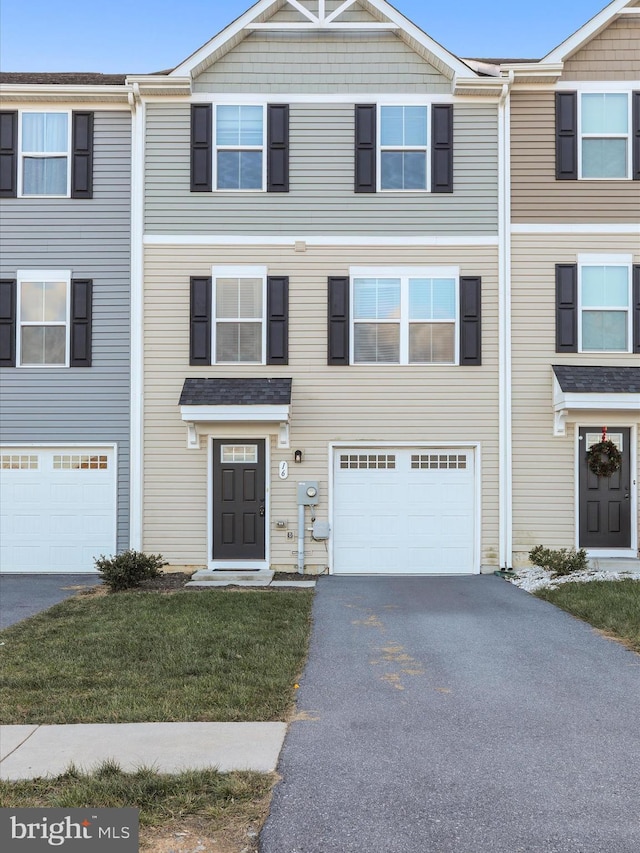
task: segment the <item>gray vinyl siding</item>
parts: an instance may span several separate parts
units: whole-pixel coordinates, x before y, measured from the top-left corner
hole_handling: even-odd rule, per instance
[[[152,234],[321,235],[325,234],[421,236],[425,234],[492,235],[498,231],[498,153],[497,105],[491,104],[455,103],[454,111],[454,193],[441,195],[415,192],[354,193],[354,105],[335,104],[292,104],[290,110],[290,193],[234,192],[190,193],[190,104],[149,105],[147,115],[146,182],[146,232]]]
[[[89,200],[61,199],[3,199],[0,205],[2,256],[0,276],[14,279],[18,269],[70,270],[73,278],[93,279],[93,366],[89,368],[3,368],[0,374],[2,383],[1,436],[2,442],[73,443],[117,443],[119,471],[118,496],[118,549],[129,547],[129,482],[130,452],[129,440],[130,350],[130,161],[131,141],[129,112],[95,112],[94,159],[94,198]]]
[[[278,93],[282,92],[327,93],[364,92],[451,93],[451,81],[423,59],[394,33],[369,31],[354,33],[314,32],[312,38],[302,37],[304,33],[296,32],[294,37],[287,32],[252,33],[227,54],[194,80],[194,92],[235,92]]]

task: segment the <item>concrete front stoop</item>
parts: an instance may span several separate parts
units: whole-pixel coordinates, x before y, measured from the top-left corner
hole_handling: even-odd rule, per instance
[[[621,557],[619,558],[614,557],[610,558],[589,558],[589,568],[597,571],[610,572],[621,572],[625,571],[636,572],[640,572],[640,559],[631,557]]]
[[[221,569],[203,569],[195,572],[192,576],[190,581],[186,583],[186,587],[220,587],[229,586],[252,587],[294,587],[311,588],[315,586],[315,580],[302,579],[302,576],[292,576],[292,580],[273,581],[274,571],[266,569],[253,570]]]

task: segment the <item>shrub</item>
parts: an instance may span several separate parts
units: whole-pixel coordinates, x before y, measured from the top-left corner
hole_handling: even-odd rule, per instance
[[[588,569],[588,560],[586,551],[583,549],[578,550],[565,548],[554,550],[538,545],[533,548],[529,553],[529,558],[532,564],[552,572],[555,577],[567,575],[576,572]]]
[[[113,592],[138,587],[142,581],[158,577],[161,573],[160,569],[168,563],[163,560],[162,555],[149,555],[130,549],[115,556],[108,558],[103,555],[93,560],[102,580]]]

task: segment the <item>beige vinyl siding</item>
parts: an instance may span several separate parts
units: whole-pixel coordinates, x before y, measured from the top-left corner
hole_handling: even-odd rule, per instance
[[[146,186],[146,232],[153,234],[194,234],[295,235],[356,234],[418,236],[425,234],[497,234],[497,148],[497,105],[456,103],[454,109],[454,191],[451,195],[408,192],[354,193],[354,104],[292,104],[290,110],[290,193],[236,192],[190,193],[190,105],[186,104],[149,105],[147,113]]]
[[[194,80],[194,92],[228,92],[277,93],[294,91],[301,93],[389,92],[418,93],[451,93],[451,81],[424,60],[395,34],[369,31],[359,33],[315,32],[311,35],[297,31],[295,37],[285,32],[257,32],[249,35],[233,49]]]
[[[604,235],[600,236],[514,235],[512,246],[513,418],[513,532],[514,550],[521,564],[532,546],[539,543],[551,548],[575,546],[575,522],[575,457],[574,416],[567,422],[566,437],[554,437],[552,364],[640,366],[640,357],[634,354],[604,353],[555,353],[555,264],[560,263],[576,263],[578,253],[635,253],[634,262],[640,263],[640,245],[637,237]],[[579,418],[579,424],[624,426],[640,422],[640,413],[605,413],[601,412],[584,412]]]
[[[595,180],[559,181],[555,180],[555,104],[553,92],[516,92],[512,94],[511,113],[512,222],[517,223],[630,223],[640,221],[640,183],[630,180]]]
[[[198,451],[186,449],[187,428],[180,418],[178,401],[185,377],[261,377],[280,376],[293,377],[290,450],[278,450],[274,438],[271,442],[271,487],[270,510],[271,560],[275,567],[295,568],[296,539],[286,539],[287,531],[275,529],[275,520],[285,520],[296,537],[296,482],[303,479],[320,480],[319,518],[328,518],[328,444],[335,441],[481,442],[482,484],[482,563],[496,565],[498,536],[498,384],[497,249],[491,248],[310,247],[303,254],[292,247],[255,247],[149,247],[146,252],[145,326],[144,549],[160,552],[174,564],[205,564],[207,556],[207,440]],[[483,366],[472,368],[449,366],[327,366],[327,276],[348,274],[350,265],[460,265],[461,274],[483,276]],[[188,366],[189,332],[189,275],[210,275],[212,264],[267,264],[269,273],[290,277],[289,366]],[[307,540],[307,563],[319,570],[328,565],[325,545]],[[265,434],[265,429],[228,425],[219,433],[236,438]],[[278,461],[289,461],[289,479],[278,479]],[[295,448],[304,450],[304,464],[292,463]]]
[[[561,79],[565,81],[579,81],[586,80],[611,81],[636,80],[640,79],[640,20],[636,17],[624,17],[613,20],[605,30],[597,35],[586,45],[566,60]]]

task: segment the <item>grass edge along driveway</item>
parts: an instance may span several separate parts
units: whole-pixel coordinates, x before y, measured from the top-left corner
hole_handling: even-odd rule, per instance
[[[76,596],[1,632],[0,654],[2,681],[0,688],[0,722],[4,724],[50,724],[170,721],[260,721],[285,720],[293,705],[295,685],[305,662],[311,625],[312,590],[215,590],[160,592],[126,592],[103,595]]]

